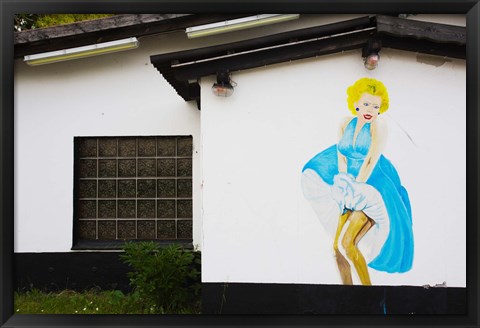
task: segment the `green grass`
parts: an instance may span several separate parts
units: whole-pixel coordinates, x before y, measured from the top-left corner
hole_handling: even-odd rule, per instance
[[[15,313],[18,314],[165,314],[162,308],[158,308],[153,304],[145,304],[136,293],[125,294],[118,290],[108,291],[95,291],[77,292],[69,290],[54,293],[52,292],[47,293],[35,289],[25,292],[16,292],[14,296]],[[200,314],[200,302],[199,302],[181,310],[174,314]]]

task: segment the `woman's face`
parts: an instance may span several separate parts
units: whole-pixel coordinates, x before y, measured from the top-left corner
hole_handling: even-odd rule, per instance
[[[374,121],[377,117],[379,115],[379,111],[381,106],[381,101],[382,103],[381,97],[372,95],[368,93],[364,93],[356,103],[354,103],[355,107],[357,110],[357,114],[358,120],[364,123],[370,123]]]

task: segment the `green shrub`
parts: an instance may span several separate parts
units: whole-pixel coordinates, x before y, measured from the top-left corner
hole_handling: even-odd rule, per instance
[[[200,306],[199,297],[200,287],[199,278],[200,274],[196,268],[195,263],[196,258],[194,252],[183,249],[177,245],[170,245],[166,247],[161,247],[158,243],[152,242],[142,242],[134,243],[130,242],[125,244],[124,249],[125,253],[120,256],[123,262],[129,265],[134,271],[128,273],[131,286],[133,287],[144,307],[151,309],[153,313],[177,313],[186,307]]]

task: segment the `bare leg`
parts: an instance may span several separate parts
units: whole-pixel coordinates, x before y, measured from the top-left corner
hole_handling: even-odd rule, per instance
[[[355,245],[359,244],[358,243],[367,232],[375,225],[375,221],[367,217],[368,219],[367,223],[365,225],[359,233],[355,239]]]
[[[345,233],[342,241],[342,245],[345,249],[347,256],[352,262],[363,285],[371,285],[368,269],[366,262],[363,256],[357,247],[357,243],[361,238],[356,238],[362,233],[361,237],[366,233],[371,226],[371,220],[361,211],[353,211],[349,218],[350,223]]]
[[[340,252],[338,248],[338,240],[345,224],[352,211],[348,211],[339,217],[339,220],[333,246],[334,247],[335,255],[337,263],[340,273],[343,284],[348,285],[352,285],[353,283],[351,273],[351,268],[349,262],[345,258]]]

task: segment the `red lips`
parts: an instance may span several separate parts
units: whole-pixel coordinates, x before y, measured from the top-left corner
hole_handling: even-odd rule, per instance
[[[372,115],[368,114],[364,114],[363,116],[366,120],[370,120],[372,117]]]

